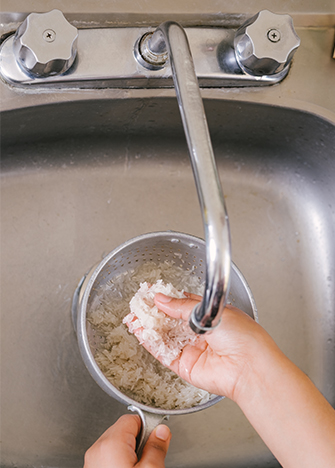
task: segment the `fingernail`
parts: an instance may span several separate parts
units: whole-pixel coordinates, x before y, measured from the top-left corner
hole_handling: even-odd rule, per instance
[[[166,303],[170,302],[172,298],[161,293],[158,294],[160,295],[156,298],[160,301],[158,302]]]
[[[167,441],[170,435],[170,431],[168,427],[165,425],[158,425],[156,429],[155,434],[157,438],[163,441]]]

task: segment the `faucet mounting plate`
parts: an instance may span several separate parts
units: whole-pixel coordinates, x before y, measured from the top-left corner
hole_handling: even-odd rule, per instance
[[[157,70],[149,70],[139,64],[135,57],[134,46],[143,35],[152,31],[144,28],[112,28],[108,29],[83,29],[78,31],[78,48],[77,57],[72,67],[64,74],[46,77],[36,77],[27,75],[17,63],[13,51],[13,43],[14,35],[9,37],[3,43],[0,50],[0,73],[4,81],[12,86],[28,88],[66,88],[70,89],[81,88],[150,88],[173,87],[172,75],[169,63]],[[234,57],[233,42],[235,31],[221,28],[185,28],[189,42],[200,87],[238,87],[272,85],[279,82],[286,76],[288,69],[276,75],[252,76],[243,71],[238,65]]]

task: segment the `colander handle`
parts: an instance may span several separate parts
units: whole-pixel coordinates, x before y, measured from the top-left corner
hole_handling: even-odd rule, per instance
[[[128,406],[128,410],[138,413],[141,419],[142,427],[137,439],[136,453],[139,459],[141,458],[142,452],[145,445],[152,431],[160,424],[166,419],[168,419],[168,416],[163,414],[150,413],[142,410],[134,405]]]

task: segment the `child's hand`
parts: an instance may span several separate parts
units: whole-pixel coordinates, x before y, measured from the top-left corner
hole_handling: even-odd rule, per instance
[[[171,434],[169,428],[164,425],[157,426],[150,436],[143,450],[141,459],[139,462],[135,452],[136,444],[136,438],[140,431],[141,427],[141,422],[139,416],[135,415],[124,415],[100,437],[90,449],[86,452],[84,468],[164,468],[164,462],[171,438]]]

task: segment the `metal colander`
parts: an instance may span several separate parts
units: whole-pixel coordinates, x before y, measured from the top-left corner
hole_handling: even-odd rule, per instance
[[[101,339],[98,332],[88,325],[87,317],[92,304],[101,288],[108,282],[113,282],[113,278],[148,262],[158,264],[169,261],[191,274],[197,276],[201,282],[205,281],[206,271],[206,248],[205,241],[187,234],[168,231],[145,234],[130,240],[118,247],[109,254],[82,279],[75,293],[72,307],[73,319],[77,334],[80,351],[85,364],[93,378],[105,392],[122,403],[127,405],[129,409],[137,411],[142,418],[143,428],[140,446],[142,447],[149,436],[152,429],[168,415],[190,413],[204,409],[220,401],[223,397],[214,397],[206,403],[188,408],[169,410],[144,405],[126,396],[105,377],[95,361],[94,357],[95,351],[101,344]],[[231,284],[228,302],[241,309],[257,321],[257,314],[255,304],[250,290],[244,278],[236,266],[232,263]]]

